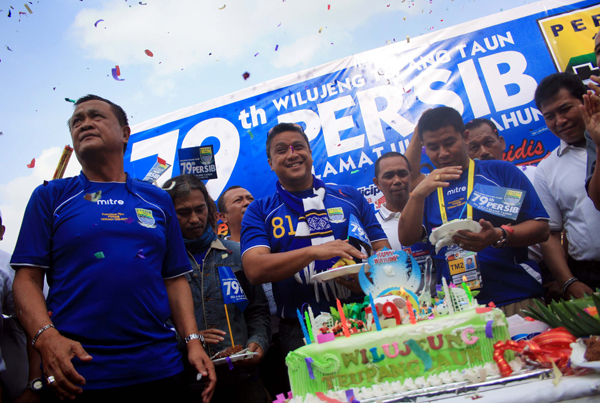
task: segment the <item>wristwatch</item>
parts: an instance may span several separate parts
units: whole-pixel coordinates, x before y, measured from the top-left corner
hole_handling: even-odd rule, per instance
[[[502,248],[506,246],[508,242],[508,233],[504,226],[501,226],[500,229],[502,232],[501,238],[491,245],[494,248]]]
[[[42,380],[41,378],[37,378],[27,383],[26,388],[36,393],[41,392],[43,385]]]
[[[194,334],[191,334],[184,339],[186,344],[190,342],[189,341],[196,339],[200,340],[201,343],[204,349],[206,349],[207,348],[204,337],[200,334],[192,333]]]

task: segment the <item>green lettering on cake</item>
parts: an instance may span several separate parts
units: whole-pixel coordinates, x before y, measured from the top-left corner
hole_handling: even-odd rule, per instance
[[[474,362],[475,361],[482,361],[482,358],[481,347],[473,347],[475,348],[470,348],[465,350],[470,363]]]
[[[401,376],[403,377],[405,372],[404,369],[404,363],[399,361],[398,365],[394,364],[389,364],[389,368],[394,378],[397,378]]]
[[[359,350],[355,348],[354,353],[341,353],[342,359],[345,367],[347,368],[351,362],[355,364],[356,365],[358,365],[358,356]]]
[[[428,342],[426,338],[422,338],[422,339],[415,340],[424,351],[429,351],[429,347]]]
[[[409,362],[408,362],[406,366],[406,369],[411,376],[416,376],[420,374],[421,370],[420,366],[421,362],[418,360],[414,360]]]
[[[452,344],[453,342],[455,345],[455,347],[459,347],[459,348],[463,346],[463,343],[460,337],[460,335],[454,335],[450,333],[446,333],[448,334],[444,334],[444,336],[448,342],[448,346],[449,348],[453,347]]]
[[[349,386],[350,385],[350,381],[348,376],[344,374],[340,375],[338,375],[338,380],[341,388],[345,388]]]
[[[377,374],[377,369],[374,367],[369,367],[367,368],[366,369],[366,378],[367,382],[371,382],[371,381]]]
[[[437,367],[435,368],[442,370],[446,370],[448,366],[451,366],[452,364],[448,358],[440,352],[438,352],[438,354],[436,358],[437,360]]]
[[[334,385],[333,387],[332,379],[337,377],[335,376],[337,375],[327,375],[329,376],[324,376],[322,377],[322,381],[325,381],[327,385],[327,389],[333,389]]]
[[[465,365],[467,361],[466,356],[464,350],[460,350],[458,351],[454,351],[450,352],[451,359],[454,364],[460,366]],[[458,355],[460,355],[461,359],[459,360],[457,356]]]
[[[357,385],[361,383],[362,379],[362,378],[360,375],[361,372],[364,372],[362,371],[360,371],[356,373],[349,373],[348,376],[350,377],[350,381],[351,385]],[[358,381],[357,379],[358,376]]]
[[[391,378],[392,376],[391,372],[389,370],[386,365],[380,365],[379,368],[379,382],[384,382],[382,381],[386,378]]]

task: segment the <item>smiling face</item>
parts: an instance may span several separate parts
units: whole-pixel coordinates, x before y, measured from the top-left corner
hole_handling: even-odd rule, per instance
[[[469,159],[467,148],[468,134],[458,133],[453,126],[446,126],[434,131],[427,131],[422,134],[422,138],[426,153],[437,169],[451,166],[460,166],[466,169],[468,167]]]
[[[177,216],[183,237],[187,239],[195,239],[201,237],[206,230],[208,217],[208,209],[205,198],[201,191],[197,189],[193,189],[187,197],[181,197],[174,200],[174,204]]]
[[[81,103],[77,106],[69,122],[74,149],[78,158],[84,158],[98,152],[123,153],[123,149],[128,140],[130,132],[129,126],[121,126],[111,107],[108,103],[98,100],[92,100]]]
[[[408,199],[411,185],[411,178],[409,168],[404,158],[397,156],[382,158],[379,163],[379,174],[377,178],[374,178],[374,183],[385,196],[386,204],[388,208],[396,206],[404,207]]]
[[[493,130],[488,124],[484,123],[477,127],[468,131],[468,154],[471,159],[490,160],[502,160],[505,147],[505,142],[503,138],[493,131]]]
[[[583,140],[586,127],[578,105],[583,105],[580,99],[574,97],[566,88],[561,88],[559,92],[549,100],[541,105],[540,109],[544,117],[547,126],[552,133],[567,143],[571,144]]]
[[[299,132],[286,131],[276,135],[273,139],[270,148],[270,157],[268,161],[271,167],[275,172],[282,186],[289,191],[299,191],[308,189],[312,187],[313,181],[311,169],[313,160],[309,146],[303,136]]]

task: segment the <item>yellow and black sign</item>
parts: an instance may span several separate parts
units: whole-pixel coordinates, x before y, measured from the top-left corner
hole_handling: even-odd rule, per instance
[[[599,74],[594,51],[594,38],[600,27],[600,4],[540,19],[538,23],[558,71],[575,73],[583,80],[587,80],[592,74],[597,75]]]

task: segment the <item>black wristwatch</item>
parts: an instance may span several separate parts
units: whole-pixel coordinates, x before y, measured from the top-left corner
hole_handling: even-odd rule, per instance
[[[508,233],[504,228],[500,227],[500,229],[502,232],[502,234],[499,240],[498,240],[493,244],[492,245],[493,248],[502,248],[506,246],[508,242]]]
[[[41,378],[37,378],[27,383],[26,388],[36,393],[37,393],[41,392],[43,385],[42,380]]]

